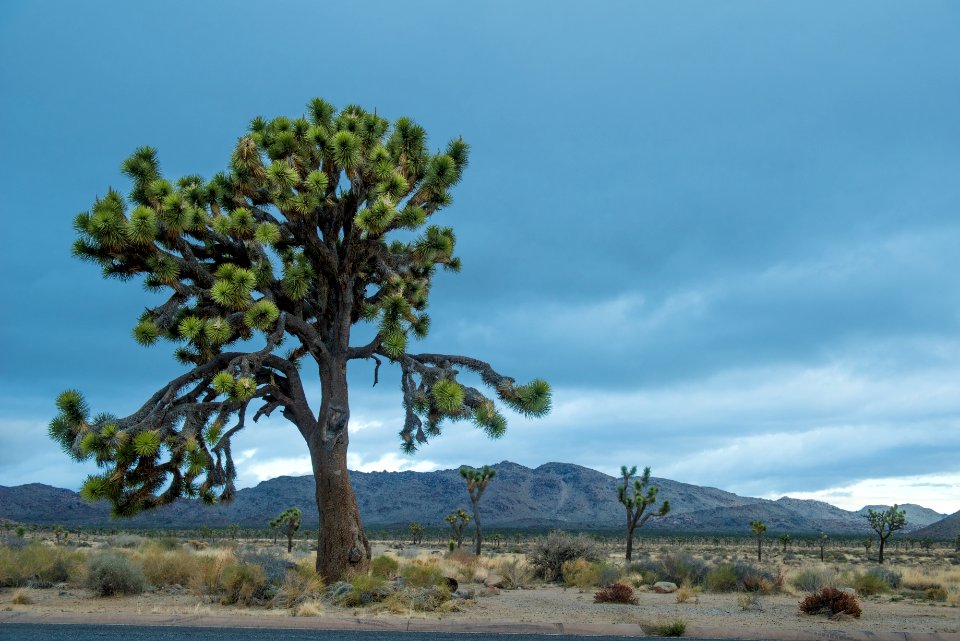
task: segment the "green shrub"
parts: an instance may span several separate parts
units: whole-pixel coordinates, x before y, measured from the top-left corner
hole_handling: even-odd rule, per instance
[[[129,595],[142,593],[146,585],[146,580],[141,568],[124,555],[114,552],[110,552],[90,556],[87,566],[86,586],[98,596],[104,597],[119,594]]]
[[[556,581],[562,579],[562,567],[565,562],[580,558],[592,562],[598,562],[605,556],[598,542],[581,534],[575,536],[556,529],[545,536],[536,539],[529,554],[529,562],[534,571],[535,575],[549,581]]]
[[[224,568],[221,579],[221,587],[223,591],[222,604],[230,604],[251,605],[255,600],[262,599],[265,595],[264,591],[267,585],[267,579],[262,568],[258,565],[247,563],[233,563]]]
[[[867,574],[880,578],[889,588],[896,589],[900,587],[902,580],[902,573],[892,569],[881,566],[877,566],[867,571]]]
[[[442,571],[437,565],[430,563],[426,563],[414,561],[402,569],[400,575],[402,577],[404,585],[417,588],[431,587],[437,585],[446,585],[447,583]]]
[[[729,592],[739,590],[739,581],[732,565],[728,563],[722,563],[717,566],[708,572],[705,578],[705,583],[708,590],[715,592]]]
[[[858,573],[854,575],[852,583],[857,593],[863,596],[869,596],[883,593],[889,590],[889,586],[880,575],[869,572],[866,573]]]
[[[598,582],[598,585],[602,587],[612,585],[620,580],[622,574],[621,570],[618,566],[608,563],[603,563],[600,567]]]
[[[353,607],[366,605],[372,603],[379,602],[389,595],[390,591],[386,586],[386,582],[382,577],[370,575],[358,575],[351,580],[352,589],[341,596],[338,600],[339,604],[346,607]]]
[[[173,585],[187,586],[198,569],[197,557],[183,550],[173,551],[161,551],[161,548],[154,548],[144,553],[141,559],[144,574],[149,583],[157,587]]]
[[[399,562],[391,556],[385,555],[380,555],[371,560],[370,573],[374,575],[389,579],[398,575],[399,569]]]
[[[924,591],[924,599],[932,601],[936,601],[943,602],[948,600],[948,594],[945,588],[941,585],[930,587]]]
[[[674,637],[681,637],[685,633],[687,625],[685,620],[679,618],[671,621],[642,626],[644,632],[655,636]]]
[[[685,552],[666,553],[657,561],[648,560],[640,561],[631,565],[630,570],[634,572],[641,573],[647,582],[654,582],[649,580],[648,576],[655,580],[672,582],[679,585],[685,582],[694,585],[700,585],[704,583],[710,567],[704,562]]]

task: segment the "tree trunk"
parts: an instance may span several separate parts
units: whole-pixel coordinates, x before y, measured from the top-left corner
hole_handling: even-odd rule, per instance
[[[475,553],[478,557],[481,553],[482,541],[481,525],[479,507],[479,500],[474,500],[472,503],[474,520],[476,533],[475,542]]]
[[[634,528],[628,528],[626,544],[626,557],[625,557],[628,562],[632,560],[633,540],[633,536]]]
[[[292,534],[288,534],[288,550],[287,548],[288,554],[292,552],[293,540],[293,536],[295,536],[291,533]]]
[[[762,539],[758,537],[758,561],[762,561]]]
[[[884,556],[884,552],[885,540],[880,536],[880,541],[878,553],[878,564],[883,564]]]
[[[322,402],[317,431],[307,435],[316,485],[316,498],[319,515],[318,542],[316,565],[317,572],[329,582],[336,582],[368,571],[371,555],[370,546],[363,529],[356,497],[349,476],[346,457],[349,440],[348,432],[349,410],[346,375],[346,360],[331,371],[321,372]]]

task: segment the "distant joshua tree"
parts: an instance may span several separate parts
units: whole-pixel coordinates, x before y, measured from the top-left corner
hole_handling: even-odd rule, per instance
[[[479,556],[481,553],[482,541],[482,536],[479,506],[479,502],[482,495],[490,481],[495,477],[497,471],[484,464],[482,469],[478,470],[466,466],[462,466],[459,471],[461,476],[465,479],[472,506],[473,520],[476,529],[475,544],[475,554]]]
[[[299,508],[293,507],[285,510],[271,522],[271,527],[278,529],[286,535],[288,544],[287,549],[288,553],[292,552],[293,538],[300,527],[302,514]]]
[[[621,466],[621,472],[623,484],[618,487],[618,501],[625,506],[626,516],[626,550],[625,557],[627,561],[632,560],[632,553],[634,534],[636,530],[642,528],[651,517],[662,517],[667,515],[671,508],[669,501],[665,499],[658,512],[648,512],[644,514],[647,509],[656,503],[659,487],[649,485],[651,468],[646,466],[641,477],[633,480],[633,493],[630,492],[630,482],[638,469],[635,465],[629,469],[625,466]]]
[[[425,532],[425,527],[418,522],[412,522],[407,526],[412,540],[412,544],[415,545],[422,543],[423,536]]]
[[[820,557],[822,563],[825,559],[825,552],[824,552],[827,540],[830,538],[825,532],[821,532],[818,540],[820,551]]]
[[[453,531],[453,538],[450,542],[454,542],[457,548],[462,546],[464,528],[469,523],[471,519],[470,515],[458,507],[456,511],[444,517],[444,520],[449,523]]]
[[[886,510],[877,511],[869,508],[866,517],[872,529],[877,533],[879,538],[878,559],[878,563],[882,565],[884,558],[884,551],[885,543],[895,531],[902,529],[907,523],[904,510],[899,510],[897,504]]]
[[[958,534],[955,539],[955,551],[956,551],[960,552],[960,534]]]
[[[501,544],[503,540],[503,535],[499,533],[494,533],[491,538],[494,543],[496,548],[500,548]]]
[[[65,545],[69,536],[69,530],[62,525],[58,524],[53,527],[53,531],[57,544],[61,544],[61,539]]]
[[[792,539],[792,537],[788,534],[784,534],[779,537],[779,541],[781,542],[784,555],[787,551],[787,548]]]
[[[868,538],[860,542],[865,548],[865,552],[867,557],[869,558],[870,550],[872,548],[873,540]]]
[[[757,545],[758,561],[762,561],[762,544],[764,533],[766,532],[767,528],[766,524],[760,519],[749,521],[754,535],[757,539]]]

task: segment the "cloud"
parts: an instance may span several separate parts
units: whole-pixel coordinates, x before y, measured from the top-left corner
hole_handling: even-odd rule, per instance
[[[793,492],[789,494],[792,498],[820,500],[848,510],[858,510],[867,505],[885,505],[915,503],[915,497],[923,497],[922,505],[945,514],[956,512],[958,508],[957,489],[960,485],[960,469],[952,473],[943,473],[898,477],[884,477],[866,478],[844,486],[828,488],[812,492]],[[769,493],[762,498],[776,499],[782,496],[774,493]]]

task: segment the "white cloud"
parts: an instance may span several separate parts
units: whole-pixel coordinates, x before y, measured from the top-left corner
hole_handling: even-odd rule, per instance
[[[958,488],[960,488],[960,470],[952,473],[941,473],[901,477],[885,477],[864,479],[852,484],[811,492],[789,492],[785,494],[793,498],[820,500],[848,510],[858,510],[867,505],[885,505],[911,503],[917,503],[940,512],[948,514],[958,511]],[[762,498],[778,499],[783,494],[769,494]]]

